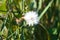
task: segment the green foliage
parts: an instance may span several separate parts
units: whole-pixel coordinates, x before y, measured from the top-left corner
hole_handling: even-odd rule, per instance
[[[59,33],[60,29],[60,0],[0,0],[0,40],[3,40],[1,39],[6,40],[60,40],[60,31]],[[23,20],[17,24],[16,19],[19,19],[24,16],[22,15],[27,12],[29,11],[36,11],[38,13],[40,22],[39,23],[39,24],[32,26],[30,26],[26,25],[25,21]]]

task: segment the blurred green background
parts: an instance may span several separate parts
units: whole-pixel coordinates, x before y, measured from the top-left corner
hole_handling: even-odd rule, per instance
[[[60,0],[0,0],[0,40],[60,40]],[[29,11],[37,11],[39,16],[40,21],[39,24],[32,26],[30,26],[26,25],[25,21],[24,20],[22,21],[18,24],[17,25],[16,19],[18,19],[22,17],[24,15],[22,14],[28,12]]]

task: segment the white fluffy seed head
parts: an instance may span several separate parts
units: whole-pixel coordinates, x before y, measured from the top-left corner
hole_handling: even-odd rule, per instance
[[[35,25],[38,24],[39,20],[38,21],[38,16],[37,12],[31,11],[27,12],[24,16],[24,20],[25,19],[27,25],[32,26],[35,24]]]

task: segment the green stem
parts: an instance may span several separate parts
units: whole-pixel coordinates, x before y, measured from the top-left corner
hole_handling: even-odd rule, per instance
[[[50,1],[50,2],[46,7],[40,15],[39,18],[39,21],[45,13],[51,5],[53,2],[53,0]]]
[[[48,40],[50,40],[50,36],[49,33],[45,27],[41,24],[40,23],[41,26],[46,32],[48,36]]]
[[[24,13],[24,0],[22,0],[22,9]]]

